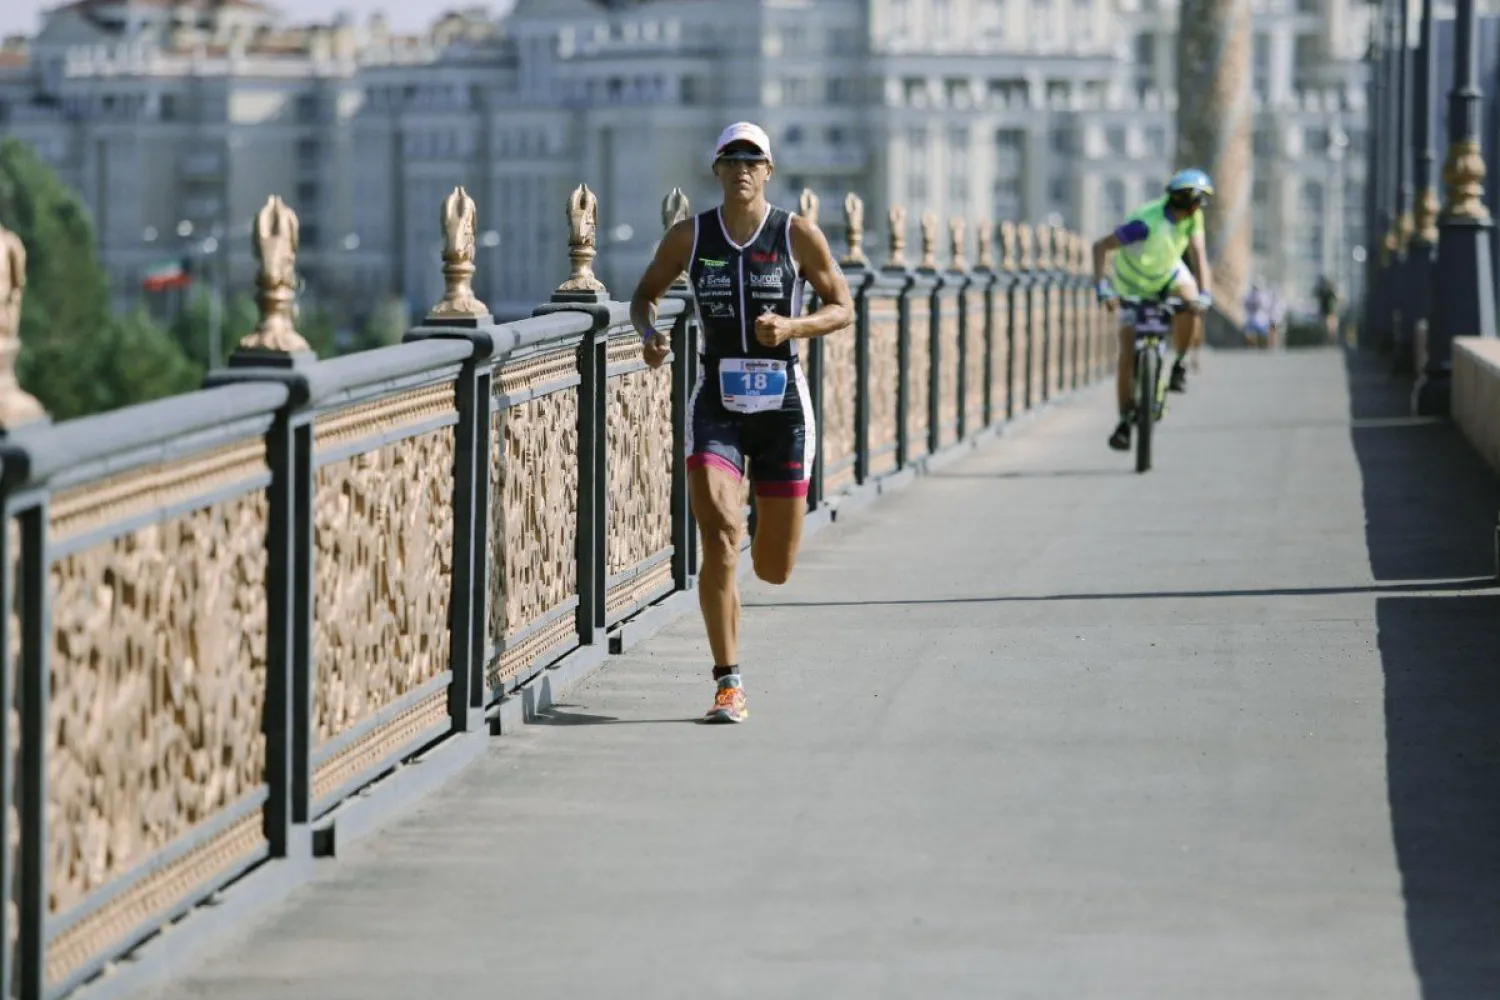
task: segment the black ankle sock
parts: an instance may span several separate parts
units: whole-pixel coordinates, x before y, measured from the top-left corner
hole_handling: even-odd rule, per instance
[[[713,669],[713,679],[716,681],[722,679],[723,677],[739,673],[739,669],[737,665],[729,666],[715,666]]]

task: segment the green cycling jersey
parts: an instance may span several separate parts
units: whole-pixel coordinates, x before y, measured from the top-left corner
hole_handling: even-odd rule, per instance
[[[1119,293],[1128,298],[1146,298],[1158,295],[1170,285],[1193,236],[1204,233],[1204,222],[1201,208],[1183,219],[1171,219],[1167,213],[1167,199],[1163,197],[1145,205],[1116,230],[1115,234],[1121,245],[1113,255],[1113,284]]]

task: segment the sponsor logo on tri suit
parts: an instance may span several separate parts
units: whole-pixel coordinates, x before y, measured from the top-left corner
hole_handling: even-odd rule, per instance
[[[782,286],[784,277],[783,269],[779,266],[772,271],[761,274],[747,274],[747,283],[752,287],[768,288],[773,287],[779,290]]]
[[[704,274],[699,281],[699,287],[710,289],[728,289],[732,287],[732,278],[727,274]]]
[[[753,291],[751,297],[757,299],[773,299],[780,300],[783,296],[783,291],[779,288],[774,289]]]
[[[706,269],[722,269],[727,267],[728,262],[724,260],[705,258],[700,257],[699,261]]]
[[[755,251],[751,251],[749,256],[752,263],[777,263],[779,260],[779,254],[774,251],[769,252]]]
[[[732,304],[727,302],[711,301],[702,304],[709,318],[733,318],[736,313]]]

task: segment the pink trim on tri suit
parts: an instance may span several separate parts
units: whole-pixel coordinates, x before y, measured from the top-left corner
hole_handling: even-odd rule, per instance
[[[712,467],[721,469],[732,474],[738,479],[743,477],[743,472],[731,462],[718,454],[710,452],[704,452],[690,455],[687,460],[688,471],[695,471],[702,468]]]
[[[773,498],[805,498],[809,490],[809,481],[805,479],[792,482],[755,482],[755,492],[757,496]]]

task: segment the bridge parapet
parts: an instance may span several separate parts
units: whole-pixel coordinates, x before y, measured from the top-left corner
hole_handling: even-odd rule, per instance
[[[645,367],[625,303],[613,300],[593,273],[598,199],[583,185],[569,198],[569,274],[552,300],[522,321],[497,324],[472,291],[474,201],[460,188],[443,203],[445,297],[400,345],[319,362],[294,329],[296,213],[272,198],[255,229],[262,323],[200,391],[100,416],[8,428],[0,447],[0,589],[5,718],[1,879],[7,899],[0,978],[25,1000],[65,994],[236,880],[260,878],[329,845],[355,804],[379,797],[412,756],[480,740],[539,685],[600,663],[640,616],[693,585],[698,563],[683,457],[689,399],[699,374],[697,327],[684,289],[661,304],[674,352],[660,370]],[[862,200],[845,197],[843,269],[857,306],[851,330],[810,344],[807,361],[820,442],[809,507],[828,518],[970,446],[1011,419],[1105,375],[1112,356],[1107,322],[1091,297],[1080,236],[1045,229],[1037,244],[1002,224],[997,262],[990,221],[949,220],[945,254],[935,216],[924,223],[920,268],[905,262],[903,210],[893,210],[885,266],[869,265]],[[663,206],[667,224],[690,210],[678,191]]]

